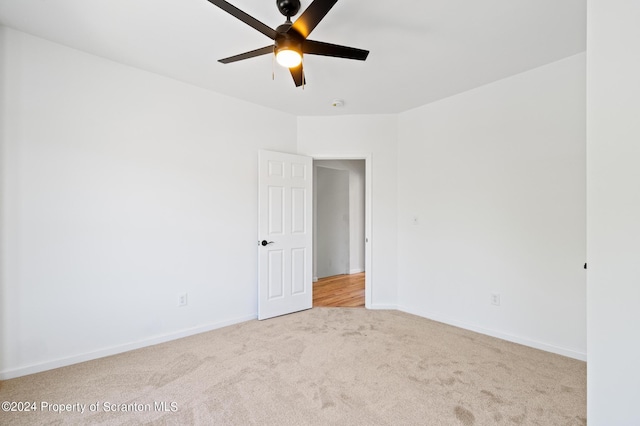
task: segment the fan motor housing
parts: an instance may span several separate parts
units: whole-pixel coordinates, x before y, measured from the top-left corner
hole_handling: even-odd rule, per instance
[[[278,35],[275,40],[275,45],[274,49],[275,53],[283,49],[292,50],[302,53],[302,45],[303,39],[296,31],[282,32],[280,30],[281,25],[278,29]]]
[[[275,29],[278,34],[275,40],[276,51],[279,47],[283,47],[287,46],[292,47],[298,46],[301,52],[302,43],[304,39],[300,33],[293,29],[291,23],[285,23],[280,25]]]

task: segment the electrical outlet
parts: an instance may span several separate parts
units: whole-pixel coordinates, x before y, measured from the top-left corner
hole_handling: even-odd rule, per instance
[[[178,296],[178,306],[180,307],[187,306],[187,293],[183,293]]]
[[[491,304],[493,305],[500,306],[500,294],[494,293],[492,293],[491,296]]]

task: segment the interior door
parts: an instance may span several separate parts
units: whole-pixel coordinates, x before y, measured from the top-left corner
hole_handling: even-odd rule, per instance
[[[264,319],[312,308],[312,158],[303,156],[267,151],[259,151],[259,173],[258,276],[258,319]]]

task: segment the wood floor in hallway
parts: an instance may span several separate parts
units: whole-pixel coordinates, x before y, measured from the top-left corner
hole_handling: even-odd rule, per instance
[[[319,279],[313,286],[313,307],[365,307],[365,272],[354,274],[333,276]]]

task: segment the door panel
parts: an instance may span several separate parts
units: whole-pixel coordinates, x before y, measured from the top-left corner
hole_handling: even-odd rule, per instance
[[[302,248],[292,249],[292,294],[300,294],[304,293],[306,288],[305,281],[305,266],[306,249]]]
[[[270,186],[268,189],[268,196],[267,207],[269,222],[268,234],[271,236],[283,234],[284,224],[285,220],[284,215],[284,188],[280,187],[274,187]]]
[[[282,250],[270,250],[268,253],[268,300],[278,299],[283,297],[284,293],[284,259]]]
[[[294,234],[303,234],[306,232],[305,219],[305,214],[307,209],[305,203],[307,196],[306,191],[301,188],[292,188],[292,223],[291,232]]]
[[[259,232],[258,311],[258,318],[263,319],[312,308],[312,175],[312,158],[268,151],[259,151]]]

